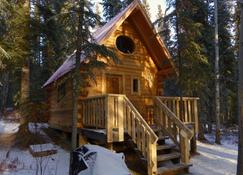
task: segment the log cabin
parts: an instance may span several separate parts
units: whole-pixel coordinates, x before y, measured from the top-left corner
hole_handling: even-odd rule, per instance
[[[105,69],[95,71],[96,77],[96,83],[90,82],[91,86],[81,93],[79,104],[78,122],[77,127],[82,134],[93,139],[104,139],[106,143],[124,142],[126,138],[125,135],[128,135],[146,161],[147,169],[147,174],[152,175],[159,174],[178,173],[189,170],[190,162],[190,152],[196,150],[196,136],[198,129],[198,115],[197,106],[198,98],[188,97],[167,97],[163,96],[164,90],[164,81],[171,76],[177,76],[177,71],[175,65],[171,56],[162,40],[155,30],[150,20],[140,2],[135,0],[125,9],[103,26],[98,29],[93,35],[96,42],[115,49],[116,53],[122,62],[120,64],[108,64]],[[50,127],[64,131],[71,132],[72,104],[72,81],[70,73],[74,67],[75,53],[68,58],[60,67],[47,81],[44,86],[48,93],[49,115],[49,123]],[[166,140],[171,140],[170,144]],[[81,58],[81,62],[85,59]]]

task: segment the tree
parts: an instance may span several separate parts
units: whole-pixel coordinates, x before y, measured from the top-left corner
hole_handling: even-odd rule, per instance
[[[123,9],[127,7],[129,5],[131,5],[129,4],[135,0],[124,0],[122,1],[123,5]]]
[[[208,98],[208,96],[211,92],[213,94],[209,88],[209,85],[212,74],[212,69],[210,64],[209,64],[212,44],[211,29],[211,25],[208,20],[212,18],[206,13],[208,12],[207,3],[202,0],[191,0],[187,1],[179,0],[167,0],[167,7],[166,11],[169,12],[164,17],[167,27],[172,29],[171,31],[167,31],[167,37],[170,36],[165,42],[168,46],[168,47],[174,58],[180,73],[179,79],[177,79],[176,84],[170,81],[166,81],[166,86],[171,90],[166,90],[169,95],[192,96],[198,96],[200,99],[200,104],[201,110],[200,118],[201,124],[205,119],[207,114],[208,108],[212,104]],[[202,132],[200,135],[204,139]],[[194,9],[189,11],[188,9]],[[170,87],[177,87],[175,88],[170,88]]]
[[[118,14],[121,10],[123,7],[123,3],[119,0],[102,0],[101,5],[102,5],[104,10],[104,14],[103,14],[106,20],[107,21],[108,21]]]
[[[97,55],[100,55],[107,59],[107,63],[111,59],[117,62],[118,60],[115,54],[112,49],[108,48],[103,45],[96,44],[92,36],[90,29],[95,27],[97,16],[92,10],[92,5],[89,1],[85,0],[81,0],[73,2],[72,0],[66,2],[62,9],[61,13],[56,16],[60,17],[62,21],[64,26],[68,28],[67,35],[73,39],[70,43],[69,47],[75,50],[73,59],[75,60],[75,67],[72,72],[73,88],[73,102],[72,125],[72,150],[76,149],[77,143],[77,126],[78,104],[78,100],[80,96],[80,91],[87,86],[87,79],[96,79],[92,69],[99,68],[104,68],[106,64],[104,62],[97,59]],[[82,59],[85,59],[84,62],[80,63]],[[72,174],[72,171],[70,167],[70,174]],[[72,159],[71,162],[72,165]]]
[[[150,18],[151,16],[150,11],[150,7],[148,1],[146,0],[142,0],[142,2],[143,6],[147,13]]]
[[[32,32],[29,32],[29,10],[28,6],[25,1],[21,1],[16,3],[8,1],[0,1],[4,4],[0,8],[0,23],[2,24],[0,28],[0,33],[2,34],[0,37],[0,44],[3,49],[7,52],[9,56],[7,57],[0,54],[1,65],[0,74],[0,80],[2,85],[0,88],[0,97],[2,100],[0,101],[1,111],[3,111],[6,106],[13,105],[13,97],[18,93],[20,84],[21,76],[21,69],[24,63],[30,54],[29,35]]]
[[[236,101],[237,101],[236,97],[237,87],[237,72],[236,74],[237,68],[237,49],[233,40],[235,35],[231,31],[234,25],[232,20],[234,17],[232,11],[235,5],[232,1],[218,1],[219,6],[218,10],[219,16],[219,53],[220,59],[219,63],[220,67],[220,86],[221,108],[220,113],[221,111],[221,117],[220,119],[222,124],[232,123],[236,123],[236,115],[237,107]]]
[[[214,0],[215,12],[215,17],[214,15],[215,21],[215,85],[216,89],[215,98],[215,104],[216,110],[215,108],[216,125],[215,142],[215,143],[220,144],[221,141],[220,136],[220,93],[219,80],[220,76],[219,71],[219,46],[218,29],[218,4],[217,0]]]
[[[243,109],[242,111],[243,107],[243,1],[241,0],[240,1],[240,38],[239,47],[240,45],[239,54],[239,61],[238,65],[239,73],[238,92],[238,108],[239,114],[238,118],[239,122],[239,135],[238,154],[238,158],[237,171],[237,175],[243,175]]]

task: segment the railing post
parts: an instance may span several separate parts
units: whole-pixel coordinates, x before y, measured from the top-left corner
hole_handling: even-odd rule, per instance
[[[149,143],[148,141],[149,146],[148,144],[149,150],[149,157],[148,161],[149,159],[148,166],[148,175],[156,175],[157,173],[157,142],[153,143],[151,142],[152,140],[151,141],[151,136],[149,136]]]
[[[194,106],[193,104],[194,108],[194,115],[195,129],[195,133],[198,133],[198,101],[196,98],[194,101]]]
[[[182,130],[180,132],[180,142],[181,158],[181,162],[187,164],[189,164],[190,153],[189,150],[189,140],[186,133]]]
[[[107,137],[107,141],[108,143],[112,143],[113,141],[113,119],[111,107],[112,103],[111,105],[111,99],[108,94],[105,98],[105,110],[106,108],[105,113],[106,127]]]
[[[124,105],[124,97],[122,96],[118,96],[118,104],[117,106],[118,110],[117,108],[118,115],[117,113],[118,117],[118,140],[119,142],[124,141],[124,110],[125,112]]]

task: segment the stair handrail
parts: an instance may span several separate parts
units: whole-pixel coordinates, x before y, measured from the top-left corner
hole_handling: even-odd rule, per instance
[[[172,112],[176,114],[177,117],[180,117],[180,120],[184,122],[184,123],[193,124],[195,133],[198,133],[198,101],[201,100],[197,97],[175,97],[163,96],[159,96],[159,97],[164,104],[167,105]]]
[[[176,124],[179,129],[184,131],[187,135],[190,140],[193,136],[193,131],[186,126],[166,105],[161,101],[159,97],[155,97],[157,101],[160,105],[160,106],[170,119]]]
[[[134,113],[134,117],[132,120],[132,124],[134,128],[130,131],[127,125],[128,124],[124,124],[124,128],[132,138],[133,140],[137,145],[139,150],[147,160],[148,166],[148,174],[151,175],[156,175],[157,173],[157,145],[158,137],[152,129],[144,119],[136,108],[128,98],[124,95],[124,110],[125,118],[124,116],[125,123],[129,122],[128,116],[127,117],[126,110],[127,105],[130,108],[132,112],[128,115],[132,115],[130,114]],[[136,126],[136,121],[137,121],[141,122],[139,126]],[[143,143],[142,137],[145,139],[147,144]],[[133,129],[137,133],[132,132]],[[148,132],[148,138],[146,135]],[[143,130],[142,132],[140,131]]]
[[[148,124],[142,116],[138,111],[136,108],[126,96],[124,94],[124,98],[125,102],[127,102],[132,109],[137,115],[137,116],[142,123],[146,126],[146,128],[153,137],[154,138],[154,142],[157,142],[158,138],[158,137],[154,131],[153,130]]]
[[[175,125],[175,129],[179,131],[179,142],[181,153],[181,161],[186,164],[190,163],[189,162],[189,156],[190,158],[189,149],[190,148],[189,145],[190,139],[192,139],[194,133],[193,132],[193,131],[188,128],[173,112],[163,103],[159,97],[155,97],[155,103],[157,103],[159,104],[155,106],[160,108],[158,109],[165,113],[164,117],[168,117],[168,119],[173,123],[170,123],[171,126],[171,124]],[[175,143],[177,143],[174,137],[171,137],[174,133],[170,133],[171,131],[167,129],[166,128],[162,123],[156,123],[163,126],[161,126],[161,127],[166,130],[173,141],[174,139]],[[159,117],[160,120],[162,116],[158,115],[155,117]]]
[[[130,100],[125,95],[111,94],[106,94],[104,95],[89,97],[85,99],[81,100],[82,112],[83,118],[83,122],[84,126],[106,129],[107,137],[107,142],[110,143],[120,141],[124,141],[124,132],[127,131],[128,135],[130,135],[133,141],[137,146],[138,149],[143,155],[147,160],[148,166],[148,175],[157,175],[157,145],[158,137],[139,112]]]

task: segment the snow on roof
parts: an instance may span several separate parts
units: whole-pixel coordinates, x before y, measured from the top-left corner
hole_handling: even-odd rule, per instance
[[[93,35],[94,38],[96,43],[101,44],[102,42],[107,36],[110,33],[116,28],[118,23],[120,23],[121,24],[130,14],[135,8],[138,4],[138,2],[136,1],[134,1],[126,8],[108,22],[103,26],[96,30]],[[64,62],[57,70],[46,82],[43,86],[44,87],[48,86],[49,85],[60,78],[64,75],[71,71],[75,66],[75,51],[72,55],[67,58]],[[79,60],[82,62],[84,61],[84,57],[83,57]],[[127,12],[130,12],[128,15]]]

